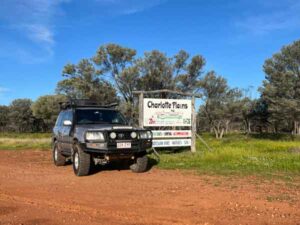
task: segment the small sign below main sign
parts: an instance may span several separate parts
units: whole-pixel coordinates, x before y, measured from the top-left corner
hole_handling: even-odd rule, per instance
[[[191,136],[191,130],[152,130],[153,137],[154,139],[165,138],[190,138]]]
[[[157,147],[184,147],[191,146],[191,139],[165,139],[159,140],[157,139],[152,141],[152,145],[154,148]]]
[[[145,98],[143,104],[144,118],[144,127],[158,127],[162,126],[167,127],[191,127],[191,119],[192,111],[191,100],[169,99],[163,99]]]

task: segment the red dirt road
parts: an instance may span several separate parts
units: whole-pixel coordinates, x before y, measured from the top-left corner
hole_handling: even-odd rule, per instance
[[[49,225],[76,224],[207,224],[300,224],[300,188],[294,184],[287,185],[282,182],[267,182],[255,181],[255,177],[239,178],[198,176],[177,171],[167,171],[155,169],[143,174],[134,174],[127,170],[104,170],[87,177],[76,177],[73,173],[72,166],[56,167],[52,164],[50,152],[40,151],[0,151],[0,224],[22,224],[26,225],[37,224]]]

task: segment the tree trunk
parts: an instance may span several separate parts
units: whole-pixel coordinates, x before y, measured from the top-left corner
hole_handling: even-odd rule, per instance
[[[296,135],[300,135],[300,123],[298,121],[294,121],[294,128],[292,134]]]
[[[225,125],[225,133],[227,134],[228,133],[230,121],[228,120],[226,120]]]
[[[221,128],[222,122],[220,121],[218,122],[216,122],[218,123],[214,125],[213,128],[215,135],[216,139],[222,139],[224,134],[225,130],[222,126]]]
[[[251,129],[251,121],[248,121],[248,133],[250,134],[252,132]]]
[[[213,128],[215,135],[216,139],[218,139],[219,138],[217,129],[215,127]]]
[[[224,134],[224,127],[223,129],[222,127],[221,132],[219,135],[219,139],[222,139]]]

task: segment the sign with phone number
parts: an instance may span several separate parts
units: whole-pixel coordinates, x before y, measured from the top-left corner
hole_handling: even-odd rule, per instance
[[[165,139],[161,140],[153,140],[152,145],[154,148],[157,147],[180,147],[191,146],[191,139]]]

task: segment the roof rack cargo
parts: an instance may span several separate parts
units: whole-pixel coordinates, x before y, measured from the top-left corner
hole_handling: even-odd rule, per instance
[[[104,105],[99,104],[98,102],[93,100],[87,99],[70,99],[69,101],[63,102],[59,102],[60,108],[62,110],[69,109],[67,108],[85,107],[91,107],[108,108],[112,108],[118,106],[118,103],[112,103]]]

